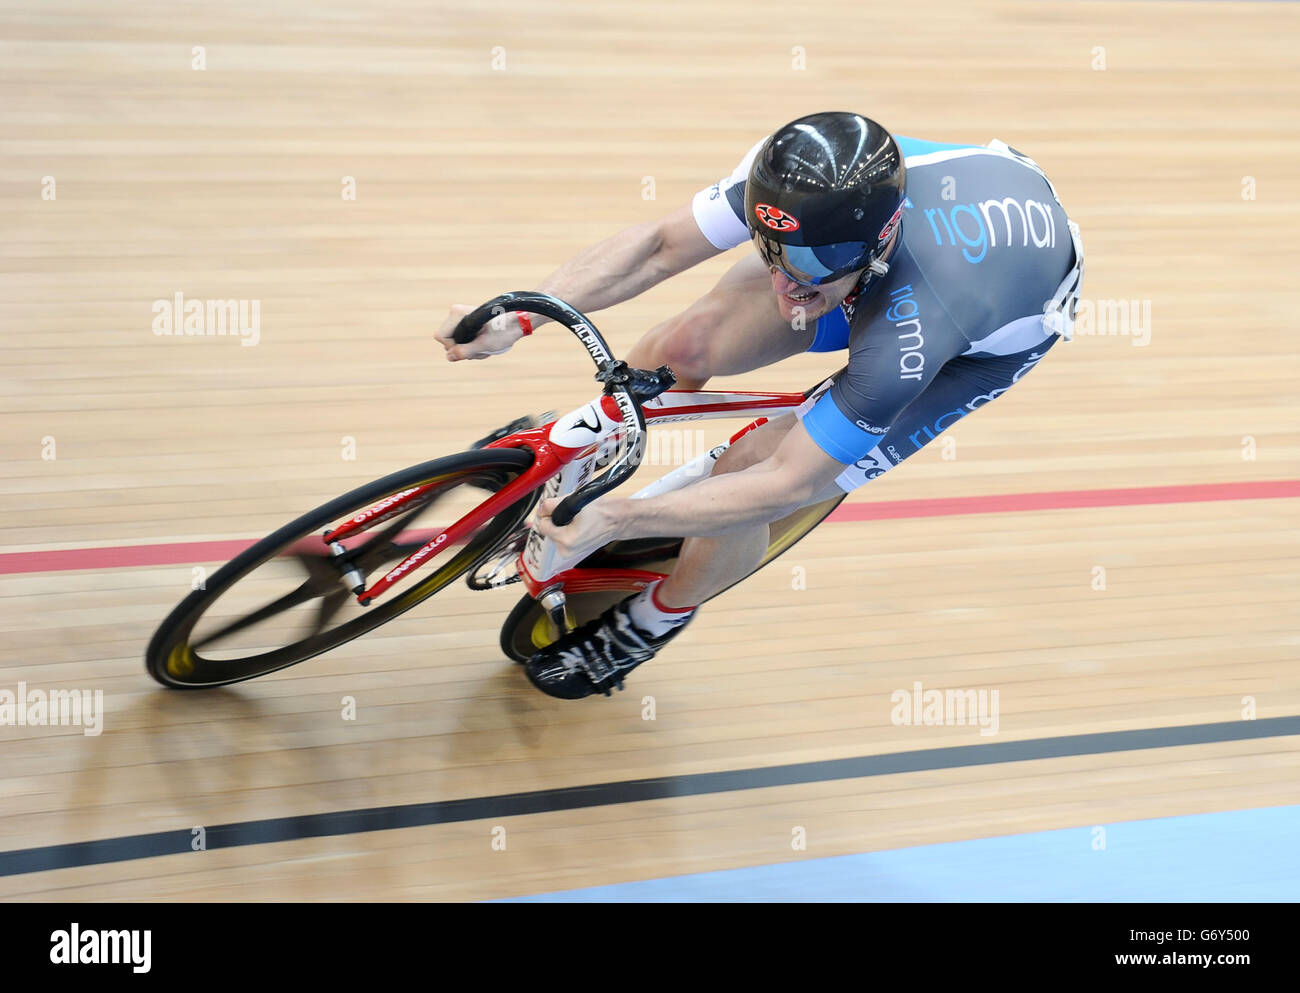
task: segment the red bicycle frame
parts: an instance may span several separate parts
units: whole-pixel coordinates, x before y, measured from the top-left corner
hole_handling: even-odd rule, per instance
[[[526,448],[533,454],[533,464],[507,485],[440,532],[357,595],[359,603],[366,606],[443,549],[464,541],[486,522],[538,488],[550,485],[550,495],[564,495],[585,484],[597,459],[623,441],[623,418],[614,397],[605,395],[542,427],[521,431],[491,443],[488,448]],[[792,411],[806,400],[803,393],[668,391],[641,406],[647,426],[726,417],[752,417],[755,413]],[[548,544],[533,530],[515,565],[529,593],[536,597],[556,587],[571,592],[636,589],[662,578],[662,574],[635,569],[581,568],[548,558]],[[429,483],[389,497],[323,535],[328,544],[352,537],[396,515],[437,488],[438,483]],[[637,498],[668,491],[706,474],[704,470],[733,442],[768,419],[764,416],[750,422],[727,441],[633,495]]]

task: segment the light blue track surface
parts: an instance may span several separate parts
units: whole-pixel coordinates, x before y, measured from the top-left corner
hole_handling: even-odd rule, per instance
[[[1300,901],[1300,805],[1164,818],[1104,825],[1104,849],[1095,848],[1096,828],[1086,827],[934,845],[674,877],[523,897],[523,901],[587,902],[816,901],[910,902],[917,901],[1208,901]],[[809,830],[809,850],[816,850],[815,831]]]

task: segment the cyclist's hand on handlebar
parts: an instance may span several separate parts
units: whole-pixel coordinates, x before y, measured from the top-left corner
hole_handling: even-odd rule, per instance
[[[611,513],[609,497],[594,501],[578,513],[569,524],[562,527],[555,525],[551,516],[562,499],[550,498],[540,501],[535,523],[536,530],[544,537],[554,542],[563,558],[583,557],[619,537],[619,528]]]
[[[448,361],[458,361],[464,359],[481,359],[507,352],[524,334],[519,318],[515,313],[503,313],[495,317],[480,329],[474,340],[466,344],[456,344],[453,338],[455,329],[463,317],[476,308],[467,305],[455,304],[435,336],[445,349]]]

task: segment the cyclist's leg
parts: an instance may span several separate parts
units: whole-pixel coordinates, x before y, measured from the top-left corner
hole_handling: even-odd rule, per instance
[[[809,349],[818,328],[814,318],[806,329],[794,329],[780,314],[767,268],[756,254],[735,264],[710,292],[684,311],[651,329],[625,356],[630,365],[643,369],[669,365],[677,375],[677,389],[701,389],[713,375],[734,375],[766,366]]]
[[[661,603],[670,607],[694,606],[752,572],[761,561],[770,541],[770,525],[763,523],[718,537],[692,537],[685,540],[672,572],[660,585],[657,596]],[[795,414],[791,413],[773,419],[744,435],[718,458],[710,475],[739,471],[763,460],[773,453],[796,422]]]
[[[914,454],[958,420],[1001,395],[1036,365],[1058,338],[1054,335],[1037,346],[1011,355],[976,358],[961,356],[946,362],[927,387],[900,412],[873,451],[847,468],[824,492],[817,494],[811,504],[854,489]],[[686,540],[674,570],[661,585],[658,598],[667,606],[687,606],[697,604],[748,575],[761,560],[770,538],[767,524],[717,538],[694,538]],[[796,415],[786,415],[742,436],[719,460],[713,473],[739,471],[769,456],[793,426]],[[816,395],[801,407],[797,416],[802,416],[816,401]]]

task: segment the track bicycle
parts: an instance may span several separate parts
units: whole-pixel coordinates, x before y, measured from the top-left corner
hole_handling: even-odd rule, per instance
[[[364,485],[298,518],[238,554],[177,605],[156,630],[146,650],[146,669],[157,682],[178,689],[212,688],[263,676],[327,652],[398,617],[463,577],[472,590],[488,592],[517,584],[523,592],[500,628],[500,647],[516,663],[671,571],[684,540],[673,536],[612,542],[578,560],[565,560],[553,544],[530,526],[530,516],[542,497],[562,497],[551,518],[563,527],[586,505],[626,482],[642,462],[648,427],[714,418],[755,418],[727,441],[683,464],[632,495],[644,499],[707,477],[718,457],[741,437],[776,414],[792,411],[814,393],[675,391],[671,369],[641,370],[616,360],[592,321],[560,299],[532,291],[498,295],[463,317],[454,332],[456,342],[469,342],[489,319],[507,310],[543,315],[569,330],[587,350],[603,388],[599,397],[563,416],[508,432],[480,448],[418,464]],[[770,526],[770,544],[756,572],[821,523],[844,497],[840,495],[796,511]]]

